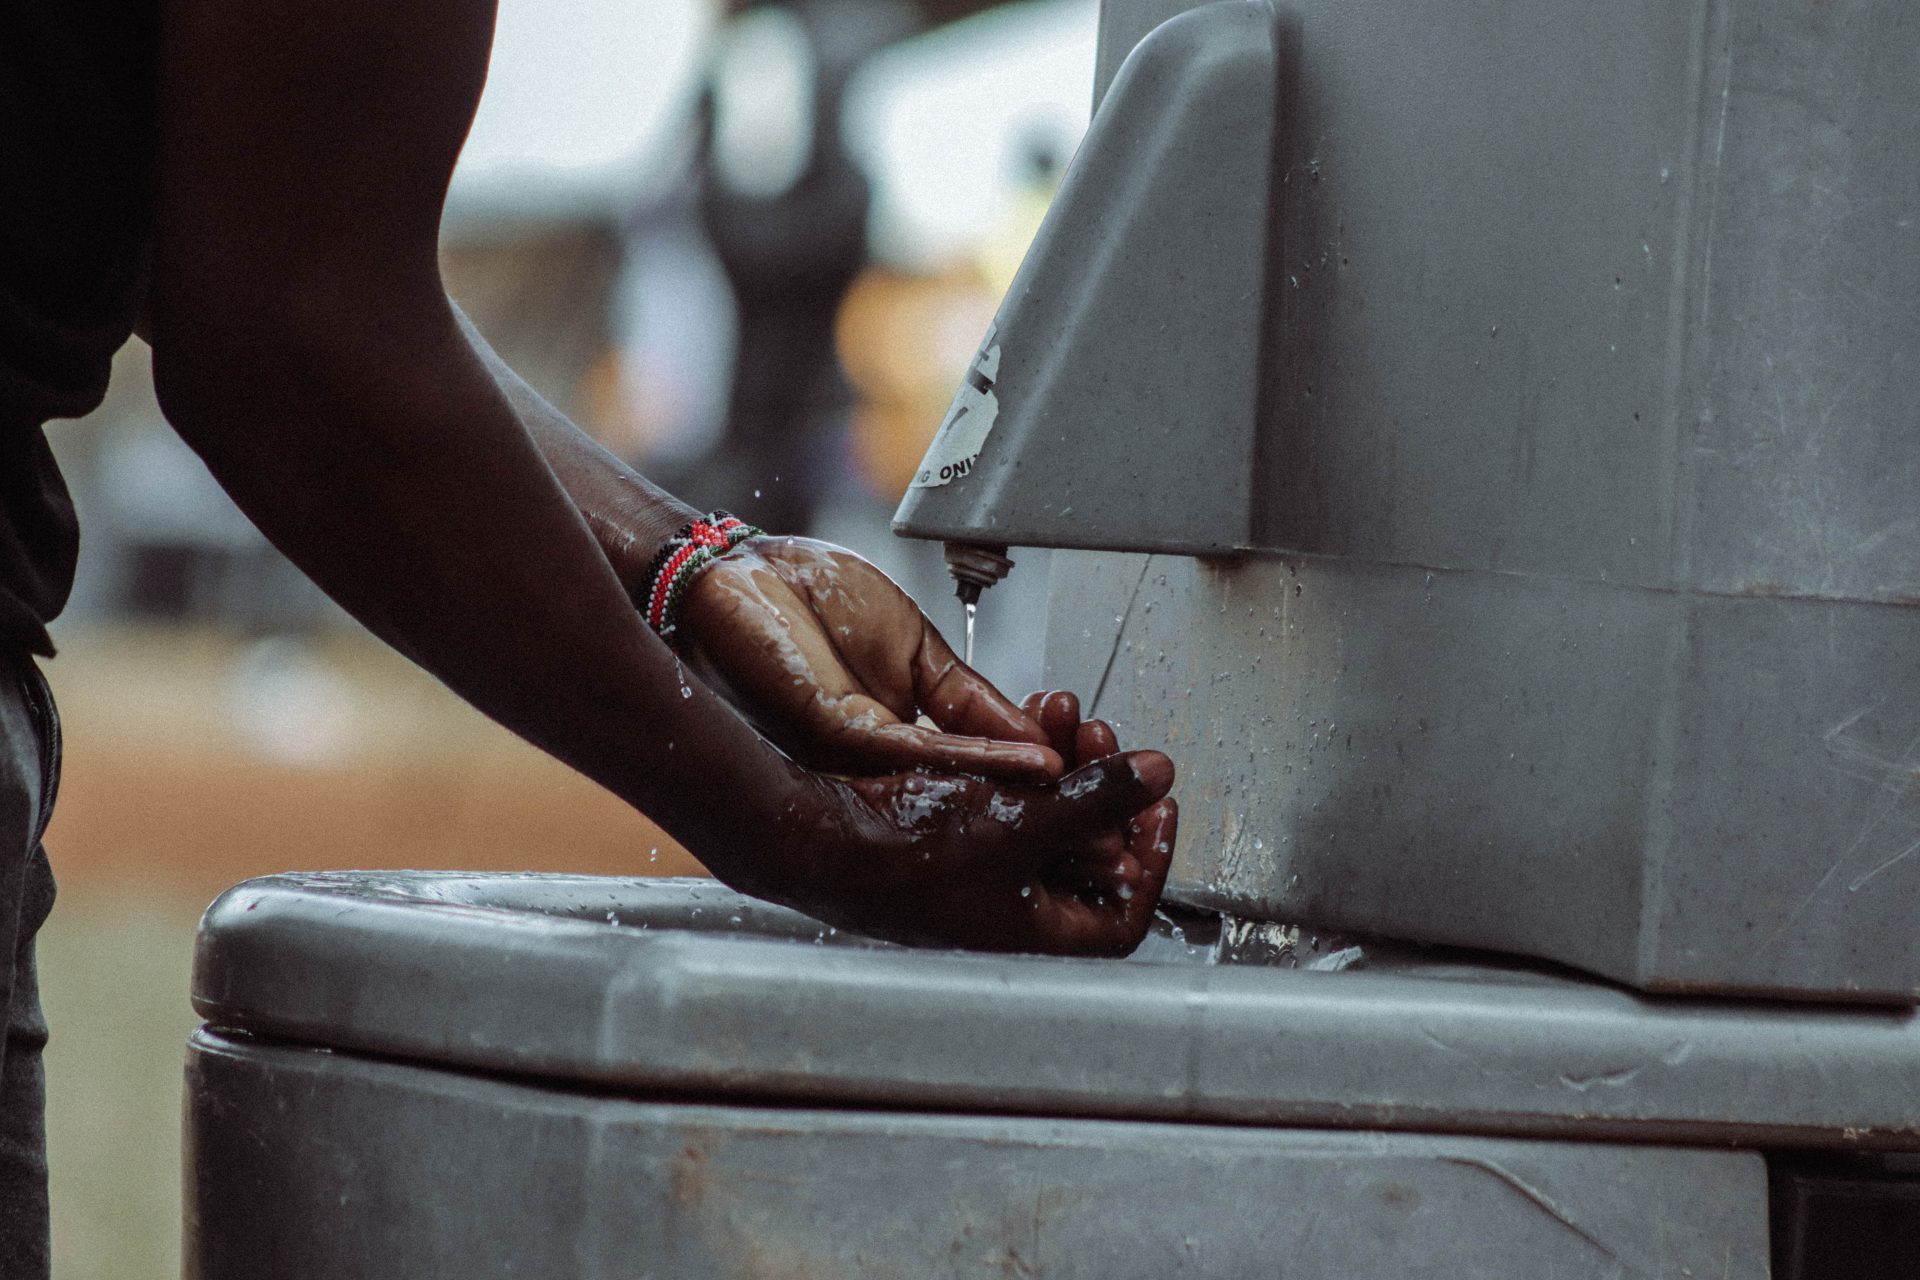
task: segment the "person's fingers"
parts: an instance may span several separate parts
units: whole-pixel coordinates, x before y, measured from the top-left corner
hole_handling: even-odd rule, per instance
[[[1085,843],[1107,828],[1117,826],[1167,794],[1175,777],[1171,759],[1158,751],[1136,751],[1116,754],[1074,770],[1029,808],[1028,829],[1037,866],[1058,855],[1058,851]]]
[[[1021,782],[1044,783],[1059,777],[1064,768],[1060,756],[1048,746],[946,733],[916,725],[893,723],[866,723],[844,729],[834,740],[841,762],[880,774],[923,768],[934,772],[976,775]]]
[[[1082,883],[1071,887],[1051,886],[1033,920],[1037,944],[1045,949],[1088,954],[1125,955],[1137,947],[1146,932],[1163,891],[1177,831],[1178,805],[1171,797],[1163,798],[1126,824],[1126,847],[1117,852],[1104,839],[1098,852],[1089,849],[1074,857],[1068,869]]]
[[[1112,897],[1123,902],[1131,897],[1131,884],[1137,877],[1137,868],[1129,852],[1125,827],[1112,827],[1077,847],[1050,871],[1049,880],[1056,888],[1101,898]]]
[[[1127,853],[1138,870],[1138,879],[1131,882],[1132,893],[1127,905],[1130,920],[1138,924],[1143,933],[1154,908],[1162,895],[1177,842],[1178,804],[1171,796],[1163,798],[1129,821],[1127,828]]]
[[[1039,719],[1041,706],[1049,695],[1049,691],[1041,690],[1029,694],[1021,701],[1020,708],[1023,714],[1037,723]]]
[[[1121,829],[1112,827],[1065,853],[1041,871],[1041,878],[1052,892],[1077,896],[1098,906],[1125,900],[1132,891],[1118,892],[1132,875],[1124,868],[1128,857]]]
[[[1040,706],[1039,722],[1051,746],[1075,767],[1090,761],[1074,757],[1075,735],[1080,723],[1080,705],[1077,696],[1069,691],[1055,691],[1046,695]]]
[[[1072,755],[1067,757],[1077,765],[1091,762],[1116,753],[1119,749],[1117,734],[1107,722],[1098,719],[1082,722],[1075,734]]]
[[[1056,954],[1096,955],[1118,955],[1130,951],[1140,940],[1131,936],[1128,924],[1113,904],[1099,905],[1074,894],[1035,888],[1032,899],[1032,945],[1035,949]]]
[[[942,730],[949,733],[1002,740],[1030,742],[1039,747],[1052,745],[1034,717],[1030,717],[984,678],[960,661],[930,622],[923,622],[921,645],[913,663],[915,698],[922,712]]]

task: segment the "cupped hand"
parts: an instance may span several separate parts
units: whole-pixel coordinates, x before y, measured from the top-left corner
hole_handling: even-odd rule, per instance
[[[884,573],[851,551],[812,539],[762,536],[750,540],[696,577],[681,610],[680,641],[683,652],[786,752],[810,767],[870,773],[919,769],[1039,782],[1062,774],[1063,756],[1039,724],[958,659],[917,605]],[[914,723],[921,714],[938,727],[930,729]]]
[[[902,942],[993,950],[1098,955],[1126,955],[1145,935],[1165,882],[1177,832],[1177,804],[1167,795],[1175,773],[1170,759],[1155,751],[1119,752],[1112,728],[1100,721],[1081,723],[1072,694],[1051,694],[1028,702],[1056,750],[1076,768],[1055,785],[1033,785],[919,773],[877,778],[813,778],[810,801],[790,808],[785,831],[800,887],[775,894],[822,919],[862,933]]]

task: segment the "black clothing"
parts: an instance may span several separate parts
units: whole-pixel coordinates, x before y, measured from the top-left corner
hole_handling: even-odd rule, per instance
[[[44,681],[29,657],[0,654],[0,1275],[10,1280],[46,1280],[49,1273],[49,1236],[42,1052],[48,1036],[39,1001],[34,960],[36,934],[52,906],[56,889],[41,840],[59,782],[59,725]]]
[[[131,333],[142,304],[152,240],[156,136],[155,77],[158,31],[156,0],[0,0],[0,636],[15,645],[50,653],[44,624],[59,612],[70,589],[78,538],[66,489],[50,458],[41,427],[48,419],[84,415],[104,396],[112,355]]]
[[[155,210],[157,0],[0,0],[0,1275],[10,1280],[46,1280],[50,1269],[42,1053],[47,1035],[36,986],[35,937],[52,904],[55,884],[40,842],[57,784],[59,736],[51,696],[27,652],[52,653],[44,625],[59,613],[71,589],[78,542],[72,504],[47,444],[43,426],[49,419],[84,415],[104,397],[113,354],[130,335],[144,300]]]

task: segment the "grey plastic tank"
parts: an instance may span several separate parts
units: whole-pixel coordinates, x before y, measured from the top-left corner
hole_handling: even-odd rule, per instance
[[[1838,1246],[1817,1205],[1863,1187],[1886,1219],[1874,1241],[1913,1237],[1920,1222],[1896,1163],[1920,1148],[1920,1018],[1910,1011],[1657,999],[1512,963],[1372,948],[1318,955],[1307,939],[1190,916],[1162,923],[1130,963],[916,951],[859,940],[705,882],[407,872],[272,877],[235,887],[208,910],[196,954],[188,1088],[187,1277],[191,1280],[486,1280],[490,1277],[1077,1277],[1128,1280],[1284,1274],[1306,1280],[1392,1276],[1765,1277],[1783,1223],[1804,1226],[1793,1247],[1818,1259]],[[1770,1219],[1769,1196],[1786,1190],[1803,1206]]]
[[[1105,208],[1151,182],[1122,162],[1128,50],[1158,65],[1177,2],[1112,0],[1102,9],[1101,80],[1115,85],[995,332],[1002,363],[1057,364],[1028,405],[1005,384],[968,476],[910,493],[895,527],[957,542],[1107,548],[1055,560],[1047,648],[1048,682],[1078,689],[1133,742],[1166,746],[1182,766],[1183,838],[1172,893],[1245,916],[1544,956],[1647,989],[1909,1002],[1920,992],[1920,208],[1920,7],[1877,0],[1641,0],[1488,6],[1409,0],[1304,0],[1238,30],[1274,66],[1272,171],[1239,184],[1265,200],[1259,264],[1246,263],[1246,235],[1209,238],[1219,182],[1116,244],[1177,243],[1201,273],[1237,269],[1247,288],[1184,333],[1125,322],[1126,273],[1097,271]],[[1141,414],[1136,384],[1190,387],[1189,369],[1249,343],[1259,355],[1249,426],[1218,393],[1170,441],[1160,404]],[[1100,358],[1129,371],[1111,400],[1069,366],[1084,334],[1021,323],[1022,316],[1111,315]],[[1058,382],[1083,392],[1064,409],[1045,389]],[[1201,116],[1163,131],[1207,137]],[[1060,530],[1091,510],[1092,537]]]
[[[1102,13],[1102,81],[1143,35],[1057,206],[1077,219],[1046,232],[986,346],[902,530],[973,544],[1103,545],[1056,560],[1047,658],[1056,679],[1182,761],[1185,832],[1176,896],[1240,914],[1170,910],[1129,963],[913,951],[851,938],[706,882],[390,873],[274,877],[236,887],[207,912],[196,953],[187,1117],[187,1280],[431,1280],[798,1277],[1497,1277],[1907,1280],[1920,1265],[1920,1014],[1910,1007],[1736,1000],[1675,989],[1909,1000],[1917,987],[1912,901],[1920,872],[1917,367],[1920,9],[1858,2],[1433,4],[1424,0],[1310,0],[1285,13],[1237,0],[1166,22],[1178,4],[1109,0]],[[1667,992],[1649,995],[1516,957],[1315,936],[1259,915],[1553,958]],[[1177,170],[1179,193],[1255,204],[1185,212],[1152,179]],[[1104,171],[1151,142],[1170,167]],[[1080,501],[1125,495],[1081,524]]]

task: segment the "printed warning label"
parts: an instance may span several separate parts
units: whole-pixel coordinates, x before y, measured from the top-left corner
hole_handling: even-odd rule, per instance
[[[910,487],[929,488],[943,486],[970,473],[997,418],[999,404],[994,388],[1001,357],[996,326],[990,327],[980,350],[935,437]]]

